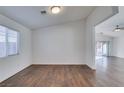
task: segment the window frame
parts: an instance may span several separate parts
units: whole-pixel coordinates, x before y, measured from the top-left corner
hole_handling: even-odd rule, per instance
[[[2,57],[0,57],[0,60],[2,58],[6,58],[11,56],[15,56],[20,54],[20,31],[16,29],[10,27],[2,24],[0,24],[0,26],[2,26],[6,28],[7,29],[13,30],[13,31],[17,32],[17,53],[9,55],[8,54],[8,35],[7,34],[9,33],[6,33],[5,40],[6,38],[6,56]]]

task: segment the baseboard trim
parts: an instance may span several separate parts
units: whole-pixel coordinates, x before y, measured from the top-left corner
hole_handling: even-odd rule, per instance
[[[39,65],[44,66],[46,65],[51,66],[49,65],[54,66],[52,65],[58,66],[56,65],[60,66],[59,65],[61,66],[62,65],[66,66],[64,65],[68,65],[72,66],[70,65],[75,66],[73,65],[78,66],[79,65],[79,66],[83,65],[81,66],[86,66],[86,64],[32,64],[31,66],[41,66]]]
[[[97,70],[90,67],[90,66],[86,64],[86,66],[90,69],[94,71],[95,71]]]
[[[33,64],[30,66],[48,66],[46,65],[51,66],[55,66],[53,65],[58,66],[56,65],[61,66],[63,65],[64,66],[68,65],[66,66],[86,66],[91,70],[95,71],[97,70],[92,68],[86,64]]]
[[[124,57],[116,56],[109,56],[112,57],[124,59]]]

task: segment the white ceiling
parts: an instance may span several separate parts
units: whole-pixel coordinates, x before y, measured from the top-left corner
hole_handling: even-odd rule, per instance
[[[114,32],[113,30],[115,29],[116,25],[119,25],[120,27],[124,27],[124,6],[120,6],[122,7],[119,7],[119,13],[115,15],[107,20],[100,24],[95,27],[96,33],[104,32],[103,33],[103,34],[108,36],[115,37],[119,37],[124,36],[124,30],[122,30],[119,32]]]
[[[93,6],[63,6],[63,8],[60,14],[55,15],[49,14],[45,15],[41,15],[40,11],[46,9],[44,10],[48,10],[50,8],[47,6],[0,6],[0,14],[1,14],[8,17],[25,26],[29,28],[30,29],[34,30],[35,29],[41,29],[39,28],[50,26],[64,23],[73,21],[78,20],[85,18],[93,11],[95,7]]]

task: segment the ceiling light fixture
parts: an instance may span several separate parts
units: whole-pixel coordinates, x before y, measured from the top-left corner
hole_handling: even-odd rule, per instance
[[[113,31],[118,32],[121,30],[118,28],[117,28]]]
[[[52,14],[57,14],[61,11],[61,7],[59,6],[52,6],[51,9]]]
[[[114,31],[117,32],[118,32],[122,29],[118,27],[120,26],[118,25],[117,25]]]

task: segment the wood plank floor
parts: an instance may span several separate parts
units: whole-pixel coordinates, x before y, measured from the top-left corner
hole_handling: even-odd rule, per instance
[[[123,86],[124,88],[124,59],[114,57],[110,57],[106,58],[107,57],[101,57],[103,58],[98,58],[96,61],[96,71],[91,70],[89,67],[85,66],[81,66],[63,65],[45,65],[35,66],[31,66],[18,73],[12,77],[4,81],[0,84],[1,87],[90,87],[94,86],[103,87],[110,87],[114,86],[118,87],[119,86]]]

